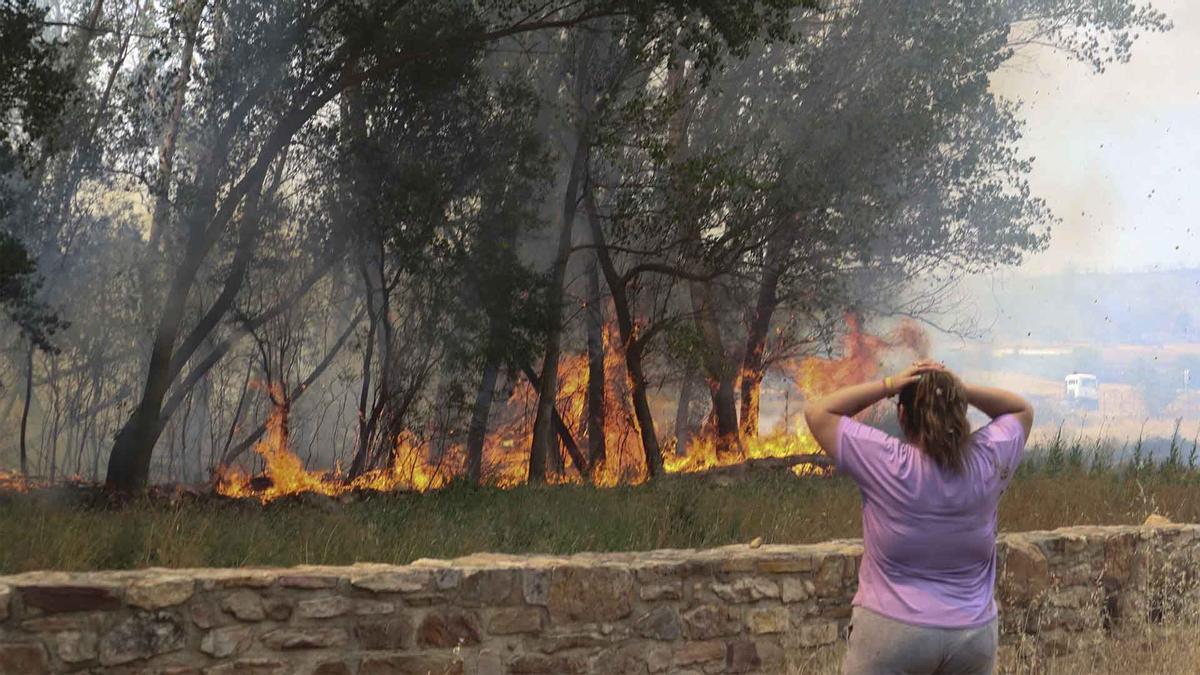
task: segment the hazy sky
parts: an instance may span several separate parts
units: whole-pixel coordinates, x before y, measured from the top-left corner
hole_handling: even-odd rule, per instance
[[[1175,23],[1173,31],[1140,36],[1129,63],[1112,66],[1103,74],[1093,74],[1089,68],[1068,61],[1064,55],[1043,49],[1025,51],[993,79],[993,88],[1005,97],[1023,100],[1027,125],[1023,148],[1036,159],[1031,185],[1061,219],[1047,250],[1029,259],[1021,270],[1036,273],[1081,270],[1143,269],[1200,266],[1200,142],[1200,3],[1195,0],[1165,0],[1153,3]]]

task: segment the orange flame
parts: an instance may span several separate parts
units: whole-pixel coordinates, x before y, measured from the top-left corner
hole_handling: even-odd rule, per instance
[[[15,492],[27,492],[35,488],[44,486],[40,481],[28,478],[19,472],[0,469],[0,491]]]
[[[254,497],[266,503],[282,496],[309,492],[335,497],[352,491],[423,491],[445,487],[455,477],[465,474],[465,447],[453,443],[434,461],[426,446],[407,433],[396,439],[393,465],[347,480],[338,467],[331,471],[309,471],[289,447],[286,406],[273,411],[265,437],[252,449],[264,462],[263,479],[267,486],[259,488],[245,471],[233,465],[218,472],[216,490],[230,497]],[[878,376],[883,354],[900,348],[921,355],[929,348],[924,333],[912,322],[903,323],[886,338],[863,333],[857,318],[849,314],[841,359],[808,358],[782,366],[804,398],[825,394],[840,386]],[[592,467],[588,482],[598,486],[642,483],[648,479],[624,361],[612,346],[620,343],[614,325],[605,331],[605,458]],[[523,379],[493,416],[493,428],[485,444],[485,482],[502,488],[523,484],[527,481],[528,453],[538,392]],[[742,454],[717,453],[715,439],[702,436],[692,439],[685,456],[664,452],[664,469],[670,473],[694,473],[742,463],[748,460],[813,455],[822,452],[801,421],[794,430],[782,428],[768,437],[745,439]],[[586,444],[588,361],[586,353],[564,357],[559,369],[558,411],[586,458],[589,449]],[[548,479],[552,483],[583,483],[579,468],[562,452],[562,472],[552,472]],[[800,463],[791,469],[798,476],[826,475],[829,471],[818,464]],[[664,399],[650,402],[661,411],[669,408],[671,402]],[[283,400],[277,391],[272,400]]]

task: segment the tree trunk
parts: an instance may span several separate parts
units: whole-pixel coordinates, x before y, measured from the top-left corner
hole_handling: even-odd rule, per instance
[[[725,348],[712,299],[710,283],[692,280],[689,285],[696,325],[702,338],[702,359],[713,405],[712,415],[715,425],[716,446],[718,454],[737,453],[741,451],[735,392],[735,368]]]
[[[759,432],[761,386],[765,375],[765,350],[773,315],[779,303],[778,292],[780,282],[802,221],[798,214],[790,224],[779,229],[768,241],[764,261],[764,269],[747,335],[741,374],[741,398],[742,432],[746,437],[755,438]]]
[[[484,367],[473,407],[466,443],[466,471],[468,480],[471,484],[480,485],[482,478],[483,452],[487,433],[488,421],[496,384],[500,368],[498,360],[490,360]]]
[[[773,314],[778,303],[777,291],[780,275],[779,270],[767,270],[761,283],[757,300],[748,330],[746,346],[741,375],[741,400],[742,434],[748,438],[757,438],[759,431],[761,386],[765,375],[765,355],[766,343]]]
[[[221,293],[178,350],[174,347],[182,331],[187,299],[205,251],[201,247],[191,246],[168,292],[156,331],[142,396],[134,412],[117,434],[109,461],[106,483],[110,488],[125,492],[141,489],[147,485],[153,451],[162,430],[163,422],[161,412],[168,389],[201,340],[214,329],[220,318],[231,308],[253,255],[259,203],[258,196],[264,176],[260,173],[249,194],[241,225],[238,245],[226,284]]]
[[[677,403],[675,422],[675,431],[676,441],[675,452],[676,456],[686,456],[691,434],[690,420],[691,416],[690,407],[694,396],[696,373],[694,369],[689,367],[684,374],[680,388],[680,393]]]
[[[32,397],[34,345],[31,343],[27,352],[25,394],[21,419],[19,457],[20,469],[23,476],[28,477],[27,427]]]
[[[558,379],[558,362],[560,357],[563,326],[562,310],[566,269],[569,258],[580,184],[587,160],[587,142],[586,133],[579,133],[563,199],[562,218],[556,256],[552,269],[547,300],[551,325],[548,330],[530,451],[528,479],[531,484],[545,482],[547,458],[554,448],[553,417],[555,413]]]
[[[580,475],[586,480],[590,475],[590,468],[572,435],[568,426],[555,408],[552,413],[554,430],[558,438],[579,471]],[[541,387],[539,378],[530,365],[526,364],[521,369],[535,390]]]
[[[593,467],[605,461],[606,457],[605,437],[606,395],[605,349],[604,340],[604,318],[601,295],[599,262],[597,253],[589,263],[587,273],[587,341],[588,363],[587,414],[587,427],[589,462]]]
[[[653,479],[663,473],[663,461],[651,409],[648,402],[647,387],[642,361],[642,350],[650,335],[637,335],[627,291],[625,279],[618,274],[606,245],[599,213],[595,204],[592,188],[588,185],[585,191],[585,207],[599,264],[611,292],[614,310],[621,339],[630,386],[630,390],[648,474]]]
[[[192,68],[195,40],[201,16],[207,0],[183,0],[190,5],[185,10],[189,15],[185,18],[188,22],[181,54],[180,72],[175,87],[171,112],[159,150],[159,158],[158,171],[155,183],[156,199],[149,236],[149,243],[152,251],[157,251],[160,237],[165,224],[169,207],[169,190],[175,156],[176,144]]]

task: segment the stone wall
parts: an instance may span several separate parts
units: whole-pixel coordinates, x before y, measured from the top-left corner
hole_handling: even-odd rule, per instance
[[[104,673],[377,675],[387,673],[803,673],[815,654],[835,648],[845,632],[861,549],[858,541],[837,541],[816,545],[731,546],[712,550],[671,550],[626,554],[587,554],[564,557],[477,555],[450,561],[423,560],[407,566],[371,565],[277,569],[161,569],[92,573],[38,572],[0,578],[0,673]],[[1004,640],[1059,650],[1081,636],[1101,635],[1108,624],[1169,614],[1192,592],[1191,573],[1200,553],[1199,525],[1166,525],[1155,527],[1084,527],[1002,536],[999,545]]]

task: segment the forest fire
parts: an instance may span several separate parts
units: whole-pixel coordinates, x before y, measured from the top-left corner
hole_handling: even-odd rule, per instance
[[[406,433],[397,439],[390,466],[349,476],[339,467],[329,471],[310,470],[290,448],[286,408],[276,407],[268,423],[266,435],[252,449],[262,462],[262,476],[253,477],[237,465],[221,468],[216,476],[216,492],[229,497],[257,499],[265,503],[289,495],[308,493],[332,496],[364,491],[426,491],[445,487],[457,477],[465,475],[465,446],[454,443],[439,453],[431,453],[427,444]],[[610,356],[605,364],[605,455],[582,471],[565,452],[551,458],[550,483],[589,483],[603,487],[646,482],[648,478],[628,388],[629,381],[621,360]],[[882,356],[896,349],[923,357],[928,347],[923,331],[907,321],[885,338],[863,332],[856,317],[847,316],[842,358],[807,357],[782,368],[802,397],[824,394],[842,384],[871,378],[879,375]],[[524,379],[512,389],[484,446],[484,475],[486,484],[507,488],[527,482],[528,456],[537,391]],[[696,473],[766,458],[798,458],[821,453],[799,418],[796,424],[768,436],[742,439],[742,453],[720,454],[712,435],[702,435],[688,444],[686,454],[664,453],[664,469],[671,474]],[[587,423],[588,354],[576,354],[564,359],[560,367],[560,383],[557,408],[566,426],[582,435]],[[797,476],[825,475],[829,469],[817,462],[801,461],[791,468]],[[605,337],[608,344],[616,343],[615,329]]]
[[[0,491],[7,492],[28,492],[30,489],[36,485],[18,471],[0,470]]]

